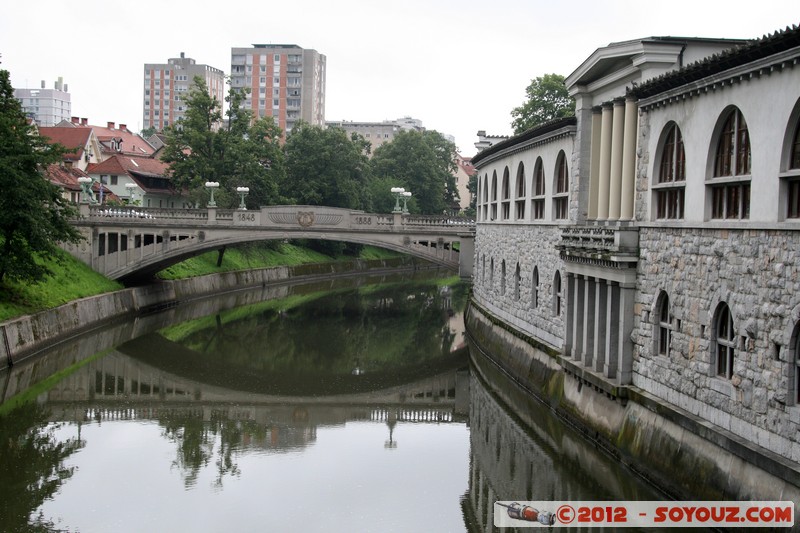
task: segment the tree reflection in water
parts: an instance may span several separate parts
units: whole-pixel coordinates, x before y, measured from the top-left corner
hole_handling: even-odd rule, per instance
[[[48,410],[35,403],[29,401],[7,412],[0,413],[0,520],[3,532],[54,531],[56,526],[41,515],[33,514],[45,500],[52,499],[64,481],[72,476],[74,468],[65,467],[63,461],[86,444],[79,437],[63,440],[56,439],[55,432],[64,424],[48,422]]]

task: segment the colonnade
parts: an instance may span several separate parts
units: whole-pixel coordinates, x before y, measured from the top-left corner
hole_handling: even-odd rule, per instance
[[[590,188],[588,219],[593,220],[632,220],[634,216],[634,199],[637,131],[638,127],[638,105],[633,97],[615,99],[592,109]]]
[[[565,354],[573,359],[576,363],[609,379],[620,385],[630,384],[632,367],[632,346],[630,340],[635,290],[633,285],[591,276],[572,273],[567,273],[567,281],[571,304],[568,310]]]

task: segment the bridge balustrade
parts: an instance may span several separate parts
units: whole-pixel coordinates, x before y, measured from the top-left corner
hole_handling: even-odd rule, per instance
[[[120,207],[96,206],[81,204],[79,218],[73,221],[87,238],[88,244],[64,248],[99,272],[119,280],[145,268],[162,268],[171,261],[176,262],[187,256],[241,242],[256,240],[301,238],[340,240],[380,246],[411,254],[453,268],[458,268],[465,277],[471,276],[475,224],[473,220],[443,215],[430,216],[368,213],[363,211],[321,206],[269,206],[256,210],[208,208],[204,209]],[[462,261],[461,252],[467,251]]]

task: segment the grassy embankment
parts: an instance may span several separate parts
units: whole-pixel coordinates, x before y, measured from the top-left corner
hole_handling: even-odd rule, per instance
[[[66,253],[62,253],[60,262],[47,264],[53,272],[52,276],[37,284],[19,283],[7,281],[0,285],[0,321],[49,309],[80,298],[121,289],[122,285],[95,272]],[[178,279],[218,272],[351,259],[347,257],[333,258],[309,249],[286,243],[282,243],[269,247],[230,248],[225,252],[221,267],[216,267],[218,252],[210,252],[187,260],[161,272],[158,276],[164,279]],[[359,257],[363,259],[375,259],[397,257],[397,253],[373,247],[365,247]]]

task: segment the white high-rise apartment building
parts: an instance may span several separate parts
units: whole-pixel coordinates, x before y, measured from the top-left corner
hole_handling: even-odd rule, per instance
[[[14,96],[19,100],[26,115],[35,121],[38,126],[51,127],[64,120],[70,120],[71,114],[71,98],[67,85],[63,83],[63,79],[60,76],[54,85],[54,89],[45,89],[45,81],[41,81],[41,89],[32,89],[26,88],[14,90]]]
[[[195,76],[199,76],[204,80],[211,96],[219,101],[221,108],[226,93],[224,71],[207,65],[197,64],[194,59],[186,58],[182,52],[179,58],[170,58],[167,64],[144,64],[143,102],[143,129],[153,128],[157,131],[161,131],[183,118],[186,110],[184,99],[191,88]]]
[[[326,57],[312,49],[304,49],[294,44],[255,44],[250,48],[231,48],[231,84],[233,88],[251,89],[245,100],[245,107],[251,110],[255,117],[273,116],[276,122],[285,132],[289,132],[297,121],[301,119],[310,124],[324,126],[325,116]]]

